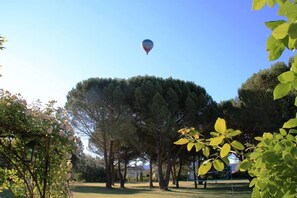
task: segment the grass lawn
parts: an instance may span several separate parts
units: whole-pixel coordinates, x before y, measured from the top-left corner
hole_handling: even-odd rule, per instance
[[[237,198],[235,197],[244,198],[251,198],[251,190],[248,186],[248,180],[227,180],[225,181],[219,181],[216,183],[212,182],[207,184],[207,189],[203,189],[203,185],[198,185],[198,189],[194,189],[194,182],[180,182],[180,188],[175,188],[172,184],[169,191],[161,191],[156,187],[152,189],[148,189],[148,183],[129,183],[125,184],[126,188],[124,189],[119,188],[119,184],[116,184],[113,189],[105,189],[105,183],[76,183],[72,184],[72,191],[75,198],[120,198],[130,197],[137,198],[157,198],[161,197],[168,198],[182,198],[186,197],[207,198],[221,198],[228,197]],[[0,198],[12,198],[12,195],[8,191],[0,193]],[[153,184],[156,186],[159,184],[155,183]]]
[[[244,180],[235,180],[231,182],[229,181],[220,181],[216,183],[208,183],[207,189],[203,189],[203,185],[198,185],[198,189],[194,189],[194,185],[193,182],[180,182],[180,188],[175,188],[172,184],[169,191],[162,191],[157,188],[149,189],[148,187],[148,183],[127,183],[125,189],[120,189],[118,184],[112,189],[106,189],[104,183],[77,183],[73,184],[72,189],[74,198],[100,198],[107,197],[111,198],[130,197],[132,196],[137,198],[157,198],[161,197],[172,198],[196,197],[203,198],[214,198],[233,197],[237,197],[244,198],[251,197],[251,190],[248,186],[248,181]],[[153,185],[157,186],[157,182]]]

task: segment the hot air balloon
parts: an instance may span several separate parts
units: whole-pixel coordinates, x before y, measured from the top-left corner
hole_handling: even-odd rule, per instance
[[[153,43],[150,39],[145,39],[144,41],[143,39],[142,46],[142,47],[148,56],[149,51],[153,48],[154,44]]]

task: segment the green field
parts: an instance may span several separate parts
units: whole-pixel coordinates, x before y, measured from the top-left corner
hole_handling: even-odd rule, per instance
[[[206,190],[202,188],[204,187],[198,184],[198,189],[194,189],[194,185],[193,182],[180,182],[180,188],[175,188],[174,186],[170,186],[170,191],[162,191],[157,188],[149,189],[147,183],[136,183],[134,184],[130,183],[126,184],[126,189],[120,189],[118,185],[114,186],[114,189],[105,189],[105,184],[101,183],[80,183],[74,184],[72,189],[74,198],[99,198],[108,197],[112,198],[127,197],[152,198],[166,197],[167,198],[178,198],[191,197],[212,198],[235,197],[246,198],[251,196],[251,190],[248,186],[248,181],[237,181],[239,180],[230,182],[231,181],[221,181],[217,183],[209,183]],[[157,186],[157,182],[153,185]]]
[[[198,189],[194,189],[194,185],[193,182],[180,182],[180,188],[176,188],[171,184],[169,191],[161,191],[156,187],[150,190],[147,183],[127,183],[125,189],[121,189],[117,183],[113,189],[106,189],[104,183],[76,183],[72,184],[72,190],[74,198],[106,198],[104,197],[114,198],[129,197],[133,196],[133,198],[157,198],[161,197],[168,198],[182,198],[186,197],[207,198],[219,198],[230,197],[234,198],[238,197],[243,198],[249,198],[251,195],[251,190],[248,186],[248,180],[233,180],[232,183],[229,179],[228,181],[221,181],[208,183],[207,188],[208,189],[204,189],[202,185],[198,185]],[[8,191],[0,193],[0,198],[12,198],[11,194]],[[157,182],[153,184],[157,187]]]

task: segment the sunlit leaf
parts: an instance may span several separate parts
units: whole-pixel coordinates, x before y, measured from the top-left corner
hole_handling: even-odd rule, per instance
[[[220,133],[214,132],[210,132],[210,135],[214,136],[215,137],[221,136],[220,135]]]
[[[223,171],[224,169],[224,164],[221,160],[217,159],[213,161],[213,165],[216,170],[219,171]]]
[[[265,22],[265,25],[271,30],[273,30],[280,25],[284,23],[286,23],[286,21],[284,20],[279,20],[277,21],[271,21]]]
[[[267,3],[269,7],[273,7],[276,3],[276,0],[267,0]]]
[[[226,157],[229,153],[231,149],[231,148],[230,144],[226,143],[225,143],[221,149],[220,153],[220,157],[222,158]]]
[[[270,36],[267,40],[266,45],[266,49],[268,52],[268,57],[270,61],[278,59],[281,55],[285,49],[285,45],[283,44],[281,40],[276,39],[272,36]]]
[[[226,137],[230,138],[241,134],[242,132],[240,130],[237,130],[227,133]]]
[[[280,130],[279,130],[281,135],[284,136],[288,135],[287,134],[286,130],[285,130],[281,128]]]
[[[198,172],[198,176],[203,175],[205,175],[211,168],[212,167],[212,163],[209,161],[206,163],[204,163],[199,167]]]
[[[244,150],[244,148],[243,144],[235,140],[231,143],[231,145],[232,147],[239,150]]]
[[[263,139],[273,139],[273,135],[271,133],[267,132],[266,131],[263,135]]]
[[[247,159],[243,160],[240,164],[240,171],[244,171],[248,170],[251,165],[251,162]]]
[[[190,151],[191,151],[191,150],[195,144],[196,143],[190,142],[187,144],[187,150]]]
[[[272,35],[275,39],[281,39],[285,38],[288,34],[289,24],[285,23],[282,24],[278,26],[273,30]]]
[[[210,138],[210,142],[209,145],[213,146],[217,146],[218,145],[223,141],[224,137],[225,136],[220,136],[218,137]]]
[[[202,151],[204,155],[204,156],[208,157],[210,153],[210,151],[208,147],[204,147],[202,150]]]
[[[183,145],[188,143],[190,141],[188,139],[184,138],[180,138],[178,141],[174,142],[174,144],[179,145]]]
[[[285,96],[290,92],[291,88],[292,87],[290,83],[281,83],[279,84],[278,84],[275,88],[273,92],[273,96],[275,100],[278,99],[279,99]]]
[[[283,83],[292,82],[295,78],[295,73],[292,71],[289,71],[285,72],[281,74],[277,77],[280,82]]]
[[[203,145],[201,142],[196,142],[195,144],[196,152],[200,151],[202,149]]]
[[[254,139],[258,141],[262,141],[262,137],[254,137]]]
[[[253,178],[250,183],[249,186],[249,187],[253,187],[258,181],[258,179],[257,178]]]
[[[266,4],[266,0],[253,0],[252,5],[252,9],[254,10],[258,10],[262,9],[265,5]]]
[[[220,133],[222,134],[226,133],[226,123],[224,119],[220,118],[219,117],[216,121],[215,126],[215,130]]]
[[[293,128],[297,126],[297,118],[293,118],[284,123],[283,128]]]

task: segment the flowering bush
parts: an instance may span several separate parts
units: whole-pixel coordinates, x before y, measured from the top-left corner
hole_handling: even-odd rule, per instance
[[[39,102],[30,105],[19,95],[14,95],[5,90],[0,90],[0,171],[4,176],[0,182],[0,189],[9,189],[13,192],[15,196],[44,197],[70,197],[69,184],[71,177],[71,171],[72,167],[71,158],[71,154],[76,151],[76,143],[81,140],[74,136],[74,132],[68,121],[66,112],[61,108],[54,108],[55,101],[51,101],[44,106]]]

